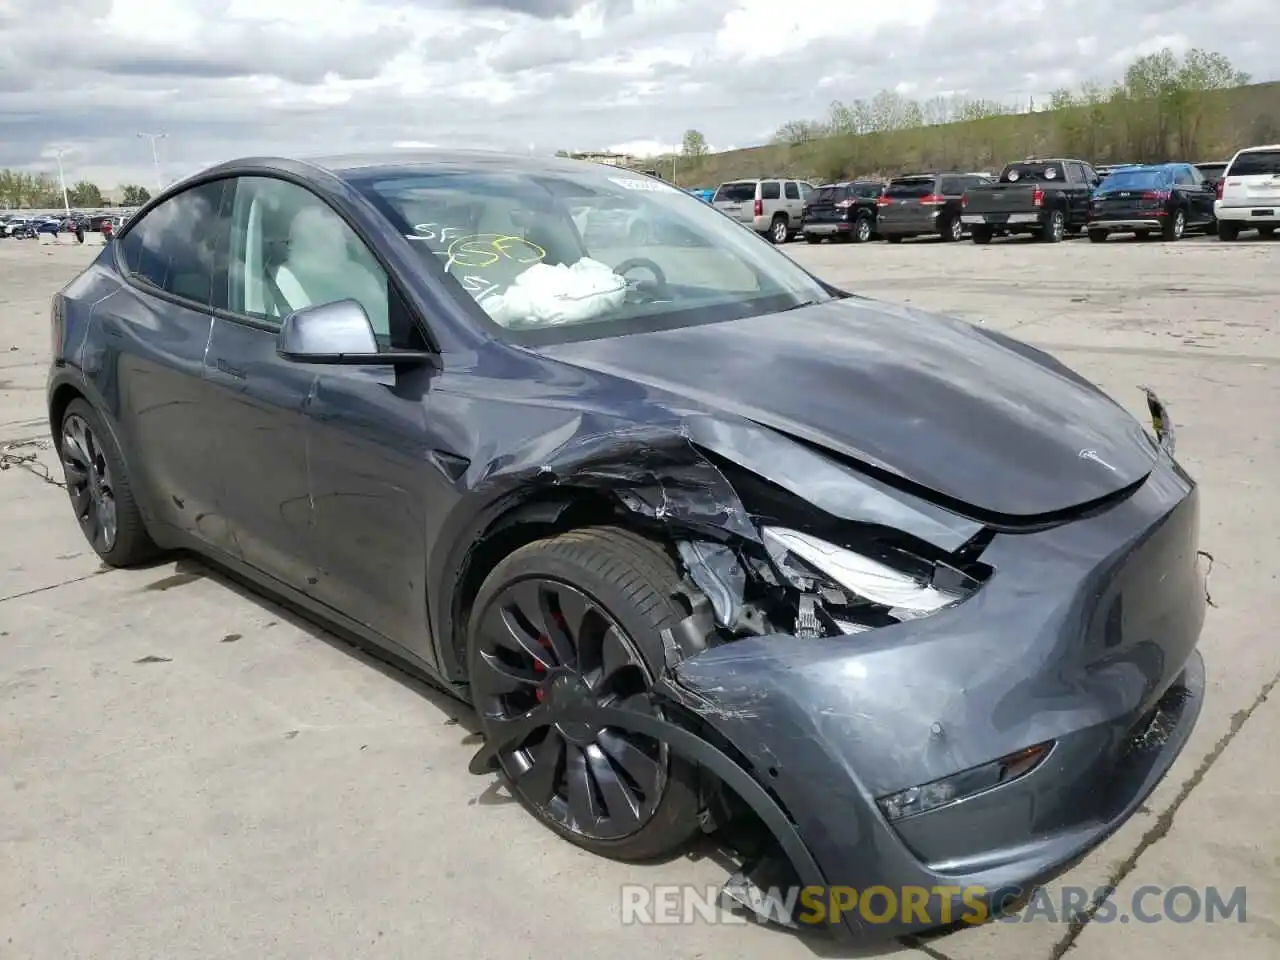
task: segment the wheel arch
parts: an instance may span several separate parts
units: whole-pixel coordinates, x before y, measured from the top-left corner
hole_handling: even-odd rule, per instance
[[[466,654],[467,630],[474,601],[485,579],[502,560],[525,545],[556,534],[593,525],[620,526],[656,540],[654,526],[641,524],[636,515],[618,508],[617,500],[599,488],[566,485],[500,501],[489,508],[481,522],[480,530],[459,562],[443,594],[449,599],[440,607],[440,667],[448,680],[466,683]]]

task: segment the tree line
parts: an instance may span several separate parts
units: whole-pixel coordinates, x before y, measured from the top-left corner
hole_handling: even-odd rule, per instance
[[[47,174],[38,174],[8,169],[0,169],[0,206],[11,209],[45,209],[62,208],[64,201],[61,187],[57,178]],[[86,179],[67,185],[67,200],[73,208],[101,208],[109,206],[100,187]],[[150,192],[144,187],[132,184],[121,187],[121,206],[139,206],[150,200]]]
[[[941,97],[919,102],[887,89],[867,99],[831,102],[824,117],[795,119],[780,126],[768,146],[712,155],[700,131],[686,131],[679,153],[665,157],[675,178],[684,185],[712,184],[712,180],[769,173],[830,179],[870,175],[892,175],[910,169],[997,169],[1012,159],[1033,154],[1071,156],[1097,163],[1188,161],[1226,159],[1240,146],[1280,139],[1280,100],[1274,92],[1243,109],[1228,109],[1227,98],[1252,80],[1220,53],[1195,48],[1180,56],[1168,48],[1133,60],[1117,82],[1054,91],[1047,101],[1014,103]]]

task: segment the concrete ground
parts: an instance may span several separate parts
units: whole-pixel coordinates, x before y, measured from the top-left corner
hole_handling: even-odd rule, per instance
[[[579,852],[536,825],[492,781],[465,772],[477,744],[468,711],[189,559],[129,572],[104,570],[83,541],[60,489],[37,476],[53,459],[42,449],[49,296],[95,253],[64,241],[0,242],[0,447],[37,457],[0,475],[0,958],[123,960],[201,958],[557,958],[566,952],[610,958],[797,958],[846,955],[831,944],[749,924],[621,925],[622,884],[718,883],[725,873],[705,856],[646,868],[609,863]],[[1215,557],[1203,648],[1211,682],[1202,718],[1187,750],[1141,814],[1052,889],[1116,885],[1108,904],[1083,925],[1025,917],[885,950],[905,957],[1048,960],[1066,952],[1085,958],[1200,957],[1215,950],[1243,960],[1280,954],[1280,828],[1274,815],[1279,778],[1269,750],[1280,738],[1280,694],[1266,699],[1280,673],[1279,514],[1273,492],[1280,465],[1275,423],[1280,401],[1280,243],[1196,240],[1179,243],[946,244],[786,247],[787,252],[828,279],[869,295],[956,313],[1047,347],[1141,415],[1140,383],[1152,386],[1173,409],[1181,461],[1203,483],[1203,547]],[[1246,921],[1122,922],[1147,885],[1247,890]],[[1147,894],[1142,906],[1157,914],[1162,897]]]

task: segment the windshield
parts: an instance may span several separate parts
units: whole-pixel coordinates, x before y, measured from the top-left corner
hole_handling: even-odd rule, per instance
[[[714,195],[714,201],[735,202],[754,201],[757,185],[756,181],[722,183]]]
[[[1171,176],[1168,171],[1160,169],[1140,169],[1136,170],[1123,170],[1113,173],[1100,188],[1099,193],[1111,193],[1119,191],[1142,190],[1149,190],[1168,186],[1171,182]]]
[[[755,234],[679,188],[626,171],[565,164],[564,168],[529,173],[448,167],[374,173],[350,180],[413,244],[423,258],[452,280],[460,297],[478,304],[477,316],[521,341],[538,343],[611,335],[767,314],[832,297],[821,284]]]
[[[1063,171],[1060,165],[1052,162],[1023,162],[1007,166],[1000,175],[1000,181],[1005,183],[1020,182],[1050,182],[1064,180]]]

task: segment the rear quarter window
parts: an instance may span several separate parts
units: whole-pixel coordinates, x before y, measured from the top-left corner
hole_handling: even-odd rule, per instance
[[[1243,153],[1237,156],[1228,169],[1227,175],[1231,177],[1244,176],[1273,176],[1280,175],[1280,150],[1275,151],[1254,151]]]
[[[713,201],[738,202],[754,201],[757,185],[756,181],[742,181],[721,184],[713,197]]]

